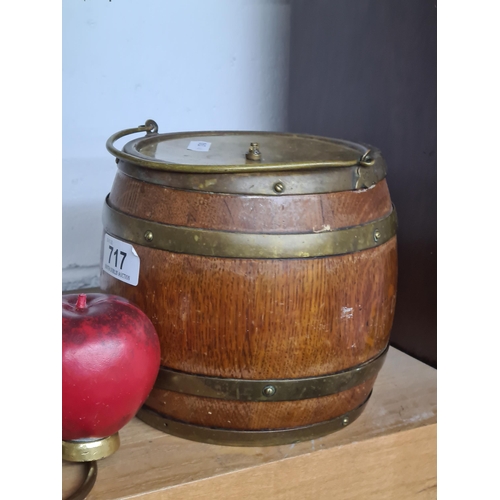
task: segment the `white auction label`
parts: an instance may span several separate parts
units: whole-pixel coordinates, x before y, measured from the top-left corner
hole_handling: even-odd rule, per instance
[[[199,151],[209,151],[211,144],[210,142],[198,141],[191,141],[188,146],[187,148],[188,150]]]
[[[103,264],[103,270],[117,279],[134,286],[138,284],[140,264],[140,258],[132,245],[117,239],[105,233],[104,241]]]

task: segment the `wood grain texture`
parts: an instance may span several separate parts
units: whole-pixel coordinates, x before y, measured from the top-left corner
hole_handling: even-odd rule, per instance
[[[383,217],[390,212],[392,207],[386,181],[382,180],[370,189],[310,195],[270,196],[250,196],[206,193],[176,189],[136,180],[118,171],[111,190],[109,199],[111,206],[123,212],[157,222],[174,225],[216,230],[262,233],[268,232],[281,233],[321,231],[328,227],[334,229],[359,225]]]
[[[135,418],[120,431],[121,447],[115,454],[99,462],[99,475],[95,486],[87,500],[114,500],[132,498],[155,500],[254,499],[301,500],[338,498],[343,500],[360,499],[436,499],[436,370],[390,347],[386,362],[380,373],[369,405],[357,421],[339,432],[315,440],[289,445],[258,448],[216,446],[184,440],[162,433]],[[65,462],[62,471],[62,497],[67,498],[83,479],[83,466]]]
[[[352,444],[346,450],[335,448],[308,456],[273,463],[254,470],[243,471],[239,474],[216,478],[149,494],[143,497],[148,500],[210,500],[214,499],[253,500],[257,498],[280,500],[331,500],[335,498],[345,500],[375,499],[422,500],[436,498],[437,477],[435,464],[436,458],[436,424],[427,428],[418,428],[403,434],[395,434],[377,439]],[[384,474],[381,470],[381,464],[386,470]]]
[[[258,260],[213,258],[173,253],[134,245],[141,261],[139,285],[133,288],[103,272],[100,286],[105,292],[122,296],[136,303],[151,319],[159,335],[162,348],[162,364],[172,369],[211,376],[258,379],[308,377],[332,373],[360,364],[377,355],[387,345],[395,306],[397,275],[396,238],[376,248],[343,256],[313,259],[266,259]]]

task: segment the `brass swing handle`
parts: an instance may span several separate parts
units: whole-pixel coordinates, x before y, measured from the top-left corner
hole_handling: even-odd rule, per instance
[[[106,145],[106,149],[114,156],[118,159],[122,159],[126,161],[130,161],[137,162],[137,158],[122,151],[121,151],[114,147],[114,143],[119,139],[127,135],[143,132],[145,132],[148,134],[156,134],[158,131],[158,126],[156,122],[152,120],[146,120],[145,124],[139,126],[135,128],[131,128],[120,131],[114,134],[107,140]]]
[[[112,135],[106,142],[106,149],[117,158],[117,162],[121,160],[137,165],[152,169],[175,172],[194,173],[228,173],[271,172],[304,170],[320,168],[345,167],[369,167],[375,164],[375,160],[371,155],[372,151],[368,148],[345,141],[340,141],[356,148],[364,147],[359,159],[334,161],[318,161],[287,163],[263,163],[252,162],[247,164],[225,165],[202,165],[170,163],[153,159],[138,152],[134,155],[117,149],[113,144],[120,138],[135,133],[146,132],[146,137],[158,134],[158,126],[155,121],[149,119],[141,126],[120,131]]]

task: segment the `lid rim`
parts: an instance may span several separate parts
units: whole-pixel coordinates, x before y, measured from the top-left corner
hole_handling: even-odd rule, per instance
[[[378,149],[370,147],[364,144],[340,139],[312,135],[281,132],[253,131],[197,131],[166,133],[149,133],[145,136],[130,141],[125,144],[120,155],[118,149],[111,153],[118,158],[146,168],[175,172],[196,173],[250,173],[307,170],[318,168],[334,168],[359,166],[365,168],[369,166],[360,161],[368,152],[380,153]],[[254,162],[246,159],[246,163],[234,164],[206,163],[200,164],[177,163],[166,160],[153,158],[140,152],[138,148],[151,144],[162,142],[169,139],[183,139],[181,138],[219,136],[228,134],[235,135],[274,136],[306,139],[343,146],[351,149],[360,156],[349,160],[321,160],[277,162]]]

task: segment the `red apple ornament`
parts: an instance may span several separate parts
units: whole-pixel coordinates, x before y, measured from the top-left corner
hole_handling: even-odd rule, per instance
[[[62,441],[90,441],[106,438],[116,433],[133,418],[152,390],[160,365],[160,346],[157,334],[150,320],[140,309],[124,298],[105,294],[74,294],[62,296]]]

